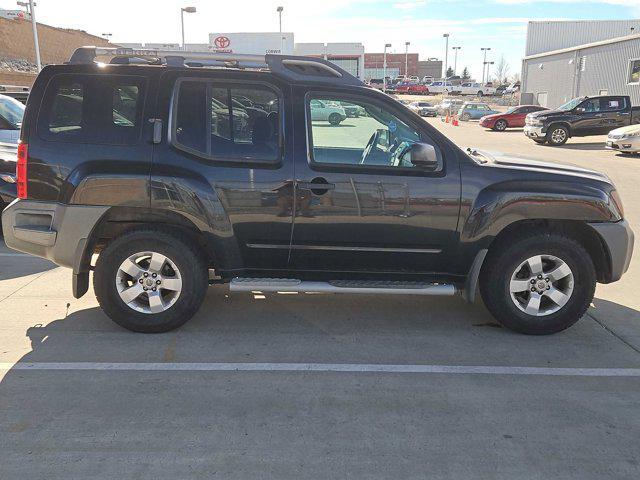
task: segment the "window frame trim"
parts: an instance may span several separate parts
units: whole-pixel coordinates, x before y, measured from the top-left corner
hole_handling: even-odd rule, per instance
[[[284,93],[274,84],[262,80],[224,79],[201,76],[180,76],[174,80],[171,96],[167,130],[167,142],[171,147],[199,158],[216,163],[227,164],[234,164],[241,166],[261,165],[271,167],[281,165],[285,157],[284,112],[285,114]],[[229,98],[231,98],[231,89],[236,88],[242,88],[246,86],[262,86],[276,94],[278,101],[279,128],[278,135],[278,151],[276,157],[272,159],[262,159],[251,156],[241,155],[211,155],[211,117],[210,113],[211,89],[215,83],[228,91]],[[205,83],[205,93],[207,105],[206,121],[207,136],[207,153],[202,151],[189,147],[178,142],[175,133],[178,113],[180,86],[183,82],[194,82]],[[228,104],[228,108],[232,111],[232,107]]]
[[[145,129],[145,114],[147,106],[149,87],[149,80],[147,76],[142,75],[115,73],[103,74],[105,73],[85,73],[61,72],[53,75],[48,79],[41,99],[35,124],[36,135],[41,141],[55,143],[59,143],[83,145],[106,145],[120,147],[126,147],[139,146],[142,142]],[[46,135],[42,130],[41,125],[43,119],[47,121],[53,107],[53,102],[50,102],[50,106],[45,106],[45,100],[49,100],[49,90],[54,82],[61,77],[76,78],[80,77],[89,78],[94,81],[96,77],[106,77],[110,79],[119,78],[130,78],[141,79],[141,84],[136,86],[143,88],[142,102],[139,106],[139,116],[140,124],[136,126],[138,133],[134,141],[127,143],[120,143],[104,141],[88,141],[86,140],[76,141],[66,138],[53,138],[49,136],[50,132],[48,126]],[[80,82],[85,90],[88,82]],[[83,94],[83,114],[84,112],[84,92]]]
[[[633,63],[636,62],[640,62],[640,57],[636,58],[633,58],[629,59],[629,62],[627,71],[627,75],[626,84],[629,85],[640,85],[640,76],[639,74],[639,79],[636,83],[631,81],[631,76],[633,69]]]
[[[371,174],[392,175],[396,176],[443,177],[447,175],[447,164],[444,149],[414,121],[398,113],[399,109],[395,106],[381,99],[370,97],[362,93],[343,90],[309,90],[305,92],[304,100],[305,122],[307,149],[307,161],[309,168],[315,171],[326,172]],[[426,143],[425,138],[434,146],[442,167],[436,171],[428,171],[415,167],[411,168],[376,165],[355,165],[339,163],[325,163],[315,161],[313,155],[313,138],[310,105],[311,97],[330,100],[349,101],[350,98],[375,104],[384,108],[416,131],[420,137],[420,142]],[[339,100],[332,96],[340,96]]]

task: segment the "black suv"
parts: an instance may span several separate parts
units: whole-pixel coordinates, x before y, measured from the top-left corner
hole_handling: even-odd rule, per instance
[[[88,291],[89,272],[93,269],[94,289],[101,307],[117,323],[134,331],[159,332],[179,327],[198,311],[209,283],[229,282],[231,291],[452,295],[458,292],[472,302],[478,287],[489,310],[504,326],[529,334],[555,333],[575,323],[588,309],[597,282],[616,282],[629,266],[634,240],[615,187],[605,175],[579,168],[494,157],[474,151],[465,152],[397,101],[364,85],[341,68],[320,59],[283,56],[232,56],[224,54],[82,48],[75,53],[68,65],[46,66],[38,77],[30,95],[22,128],[17,167],[18,199],[5,208],[3,229],[7,246],[73,268],[73,294],[78,298]],[[355,105],[361,114],[332,126],[328,111],[344,111],[344,105]]]

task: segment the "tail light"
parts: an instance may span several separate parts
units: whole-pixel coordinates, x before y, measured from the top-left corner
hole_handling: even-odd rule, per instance
[[[23,199],[27,199],[27,174],[28,152],[28,144],[20,143],[18,146],[17,159],[16,172],[16,176],[17,192],[18,198]]]

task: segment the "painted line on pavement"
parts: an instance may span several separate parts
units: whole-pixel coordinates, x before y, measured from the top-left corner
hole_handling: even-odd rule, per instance
[[[334,364],[312,363],[115,363],[93,362],[65,362],[59,363],[41,362],[0,363],[0,371],[21,370],[48,371],[176,371],[233,372],[333,372],[356,373],[402,373],[425,374],[471,374],[496,375],[578,376],[585,377],[640,377],[640,368],[564,368],[542,367],[492,366],[413,365],[375,364]]]

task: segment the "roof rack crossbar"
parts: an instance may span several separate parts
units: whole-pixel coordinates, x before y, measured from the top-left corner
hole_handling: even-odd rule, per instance
[[[152,64],[165,64],[171,67],[184,67],[193,64],[205,66],[222,66],[240,68],[268,68],[274,75],[285,79],[301,82],[319,81],[347,85],[362,85],[362,81],[333,63],[321,58],[270,54],[263,55],[236,54],[213,52],[201,52],[170,50],[102,47],[87,46],[76,49],[69,60],[68,64],[94,64],[97,56],[108,56],[112,57],[111,63],[137,63],[144,62]]]

